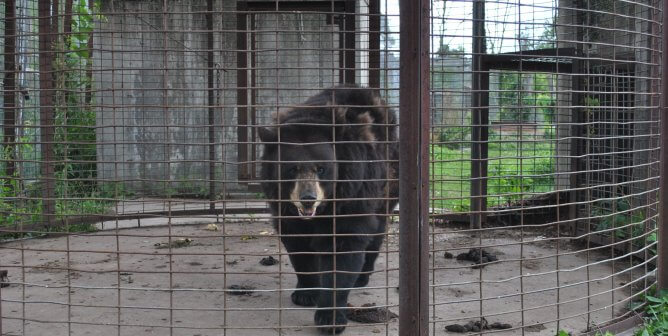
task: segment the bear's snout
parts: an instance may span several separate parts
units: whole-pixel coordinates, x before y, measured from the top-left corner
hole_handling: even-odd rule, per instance
[[[317,209],[321,204],[324,199],[324,191],[317,177],[315,176],[309,176],[305,179],[299,179],[295,181],[294,188],[290,194],[290,198],[297,209],[300,216],[307,217],[311,217],[315,215]]]
[[[315,203],[317,199],[315,191],[313,190],[314,191],[309,191],[301,194],[300,201],[306,210],[312,208]]]

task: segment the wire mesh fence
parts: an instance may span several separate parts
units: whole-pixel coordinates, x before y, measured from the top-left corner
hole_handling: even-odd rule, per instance
[[[606,325],[637,315],[635,307],[654,283],[651,271],[655,268],[658,206],[659,120],[658,112],[660,11],[658,2],[568,1],[525,1],[443,2],[432,4],[431,94],[431,204],[434,216],[440,219],[430,232],[432,259],[430,263],[433,330],[465,328],[467,321],[506,324],[517,334],[536,332],[553,335],[562,330],[581,333],[605,330]],[[471,261],[466,265],[442,257],[450,258]],[[458,22],[460,30],[450,29]]]
[[[553,335],[560,331],[581,334],[636,325],[647,295],[655,289],[658,263],[662,8],[659,0],[400,1],[384,0],[250,0],[164,1],[140,0],[7,0],[0,10],[2,37],[2,147],[0,163],[0,327],[1,335],[213,335],[402,334],[416,323],[410,319],[418,315],[433,336],[454,334]],[[407,20],[422,15],[423,22]]]

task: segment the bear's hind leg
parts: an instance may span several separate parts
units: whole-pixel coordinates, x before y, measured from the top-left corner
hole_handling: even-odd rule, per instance
[[[375,262],[379,254],[378,252],[382,244],[383,240],[383,235],[378,235],[380,236],[375,236],[366,251],[364,264],[361,271],[355,283],[354,287],[363,287],[367,285],[369,281],[369,278],[374,269]]]
[[[386,231],[386,217],[378,216],[379,226],[376,233],[379,235],[373,237],[372,240],[366,249],[365,260],[364,264],[361,271],[362,272],[357,279],[354,286],[357,288],[366,286],[369,282],[369,278],[374,269],[375,262],[379,254],[378,252],[381,246],[384,239],[384,235]]]

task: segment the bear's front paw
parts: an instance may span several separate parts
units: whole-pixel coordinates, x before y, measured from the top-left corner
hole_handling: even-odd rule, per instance
[[[355,283],[354,286],[355,287],[357,288],[364,287],[369,283],[369,274],[360,274]]]
[[[331,310],[320,310],[315,313],[315,321],[316,325],[321,326],[317,329],[322,333],[331,335],[334,334],[339,334],[345,330],[345,326],[347,323],[347,319],[344,314],[343,310]]]
[[[297,305],[309,307],[317,305],[318,291],[316,290],[295,290],[291,295],[292,302]]]

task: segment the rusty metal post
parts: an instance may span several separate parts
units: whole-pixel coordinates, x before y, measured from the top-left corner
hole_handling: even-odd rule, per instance
[[[370,0],[369,3],[369,87],[374,88],[380,88],[380,35],[381,25],[380,0]]]
[[[249,166],[248,149],[249,144],[248,133],[248,97],[249,93],[248,80],[248,63],[247,52],[249,47],[246,34],[248,33],[247,20],[247,15],[248,7],[246,2],[237,2],[237,31],[236,35],[237,63],[237,139],[237,153],[239,165],[238,167],[239,171],[238,175],[240,180],[247,180],[251,178],[251,174]]]
[[[5,164],[5,169],[6,187],[12,188],[11,180],[14,178],[15,172],[15,156],[14,158],[16,143],[16,93],[17,91],[16,82],[16,5],[15,0],[5,0],[4,9],[5,13],[4,36],[4,68],[3,91],[3,110],[4,114],[3,133],[3,144],[2,151],[5,153],[1,159]]]
[[[345,7],[344,30],[343,38],[344,36],[344,48],[343,52],[344,56],[344,83],[349,84],[353,84],[356,82],[355,73],[355,48],[356,10],[356,1],[352,0],[345,0]]]
[[[39,38],[39,67],[40,99],[40,143],[42,156],[41,161],[42,199],[43,204],[42,208],[43,220],[43,225],[51,227],[55,220],[55,191],[54,154],[53,148],[54,144],[54,121],[55,123],[53,100],[54,95],[53,86],[53,35],[57,30],[57,25],[52,25],[51,0],[39,0],[38,4],[39,22],[38,26]],[[56,24],[58,20],[53,20]]]
[[[85,108],[90,109],[92,108],[92,90],[93,74],[92,61],[87,61],[86,66],[86,81],[84,101],[85,103]],[[87,42],[89,57],[92,60],[93,58],[94,41],[93,38],[94,34],[89,34],[88,42]],[[88,0],[88,7],[91,13],[95,12],[94,11],[94,0]]]
[[[207,75],[208,117],[208,131],[209,151],[208,155],[209,163],[209,208],[214,211],[215,207],[215,122],[215,110],[214,106],[215,102],[214,79],[214,43],[213,4],[213,0],[207,0],[207,11],[206,15],[207,31]]]
[[[428,174],[429,154],[429,26],[430,0],[401,0],[400,5],[400,134],[401,138],[400,145],[400,238],[399,259],[400,264],[399,291],[400,306],[399,334],[403,336],[426,336],[428,332],[429,301],[428,282],[428,227],[429,178]]]
[[[471,201],[471,228],[477,229],[481,228],[486,219],[487,169],[488,148],[489,92],[489,70],[484,63],[483,57],[486,52],[485,31],[485,9],[483,0],[476,0],[473,4],[473,43],[472,68],[473,72],[472,81],[472,128],[471,137],[472,141],[471,156],[471,185],[470,189]]]
[[[63,37],[66,48],[64,49],[68,50],[70,43],[69,38],[71,34],[72,29],[72,21],[73,19],[72,14],[73,4],[73,0],[66,0],[65,5],[63,23]]]
[[[660,173],[660,206],[658,234],[657,240],[658,244],[657,253],[658,257],[657,266],[658,289],[668,289],[668,206],[665,204],[668,198],[668,116],[666,115],[668,106],[668,65],[668,37],[666,33],[666,25],[668,22],[668,0],[664,0],[662,11],[662,64],[661,85],[662,91],[660,121],[660,138],[661,136],[660,161],[661,166]]]

